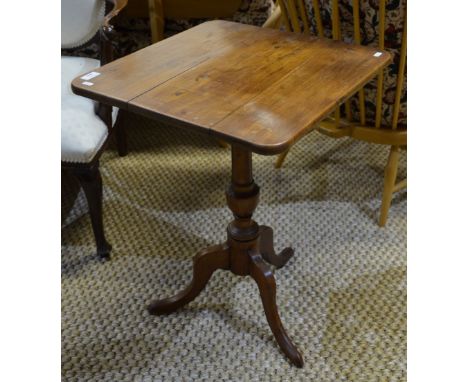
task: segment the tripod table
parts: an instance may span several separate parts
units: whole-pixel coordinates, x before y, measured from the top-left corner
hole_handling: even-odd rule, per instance
[[[257,283],[268,323],[280,347],[295,366],[302,367],[304,362],[301,354],[289,337],[278,314],[275,278],[265,262],[282,267],[294,253],[290,247],[277,254],[273,250],[273,233],[270,227],[258,225],[252,218],[259,199],[259,188],[252,178],[252,152],[272,156],[284,151],[366,83],[391,61],[391,55],[372,48],[225,21],[207,22],[96,69],[73,80],[72,89],[77,94],[178,127],[200,132],[229,143],[232,151],[232,179],[226,193],[227,204],[235,218],[228,226],[226,243],[201,250],[193,259],[193,276],[191,284],[175,296],[150,303],[149,310],[150,314],[167,314],[192,301],[202,290],[215,270],[229,270],[237,275],[250,275]]]

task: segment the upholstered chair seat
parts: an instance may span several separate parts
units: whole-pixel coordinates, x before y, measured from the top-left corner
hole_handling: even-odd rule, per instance
[[[106,125],[100,117],[95,112],[97,104],[90,99],[73,94],[70,87],[71,81],[80,74],[84,74],[94,69],[99,66],[99,61],[94,59],[81,57],[65,57],[61,57],[61,69],[62,73],[61,82],[62,89],[61,94],[61,159],[63,162],[84,163],[88,163],[92,161],[105,142],[108,136],[108,129]],[[112,118],[113,125],[116,119],[118,110],[113,107]]]

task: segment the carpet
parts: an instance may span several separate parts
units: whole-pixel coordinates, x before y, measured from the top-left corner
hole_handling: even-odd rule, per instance
[[[145,307],[152,299],[170,296],[185,286],[191,279],[192,257],[199,249],[225,241],[225,227],[232,217],[225,204],[224,191],[230,180],[230,152],[208,137],[161,125],[140,117],[132,116],[126,120],[130,153],[121,159],[112,146],[102,155],[101,168],[104,185],[104,221],[107,237],[113,248],[111,261],[101,262],[96,258],[92,232],[83,193],[65,178],[62,187],[62,241],[61,256],[62,280],[62,380],[70,381],[405,381],[406,374],[406,191],[401,191],[394,196],[386,228],[379,228],[376,224],[383,184],[383,171],[389,148],[348,139],[335,140],[313,132],[294,145],[281,170],[274,169],[274,157],[254,155],[254,177],[260,188],[260,202],[254,217],[256,222],[274,227],[276,249],[291,245],[296,254],[285,267],[275,272],[279,313],[290,336],[303,353],[306,367],[297,370],[285,357],[277,345],[266,321],[256,286],[253,279],[218,270],[198,298],[181,310],[166,316],[149,316]],[[403,154],[398,175],[406,175],[406,158]]]

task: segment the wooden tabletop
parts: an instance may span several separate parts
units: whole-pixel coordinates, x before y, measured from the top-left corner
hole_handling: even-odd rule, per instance
[[[285,150],[367,82],[383,67],[392,61],[389,52],[379,52],[374,48],[360,46],[297,34],[225,21],[207,22],[96,69],[99,75],[90,79],[76,78],[72,83],[72,89],[77,94],[136,113],[184,127],[210,134],[215,137],[244,147],[261,154],[276,154]]]

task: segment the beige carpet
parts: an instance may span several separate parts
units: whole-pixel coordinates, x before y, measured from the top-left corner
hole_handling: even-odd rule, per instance
[[[275,243],[278,249],[292,244],[297,254],[284,268],[275,272],[278,288],[278,304],[285,327],[304,355],[305,367],[300,370],[291,365],[280,351],[267,324],[254,280],[219,271],[215,273],[205,291],[184,309],[167,316],[150,316],[144,308],[151,299],[172,295],[190,281],[192,257],[197,250],[225,240],[225,226],[231,219],[229,210],[225,207],[224,190],[230,178],[230,153],[206,137],[157,125],[136,116],[128,124],[130,154],[122,159],[111,148],[102,156],[101,165],[104,182],[105,228],[113,249],[111,262],[97,261],[86,204],[81,191],[73,205],[73,188],[64,180],[62,210],[71,209],[62,225],[62,376],[65,381],[406,381],[406,191],[399,192],[394,198],[386,228],[379,228],[376,224],[388,148],[345,139],[336,141],[313,132],[294,147],[281,170],[273,169],[274,157],[254,156],[254,175],[261,188],[260,203],[255,215],[256,220],[275,229]],[[403,157],[399,175],[406,175],[406,161]]]

